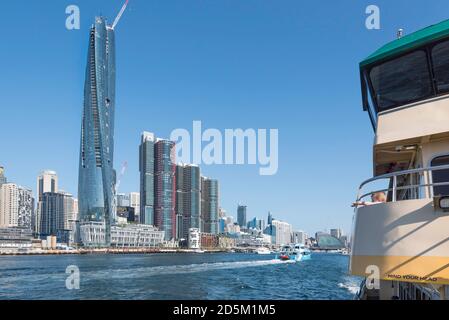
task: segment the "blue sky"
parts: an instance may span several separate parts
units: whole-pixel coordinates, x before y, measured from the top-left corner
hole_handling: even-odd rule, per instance
[[[167,137],[174,128],[191,129],[193,120],[201,120],[204,128],[274,128],[279,129],[279,170],[276,176],[260,176],[256,166],[202,166],[203,174],[220,180],[222,208],[235,217],[238,202],[248,205],[248,215],[266,218],[269,209],[274,216],[310,233],[335,227],[350,231],[352,212],[349,206],[355,195],[357,185],[372,174],[371,167],[373,134],[367,115],[361,111],[358,62],[385,43],[395,38],[396,30],[401,27],[408,33],[448,18],[449,2],[442,0],[412,2],[403,0],[386,1],[210,0],[130,0],[130,4],[117,29],[117,93],[115,166],[118,170],[124,161],[128,161],[128,169],[121,181],[120,192],[138,191],[138,148],[140,133],[145,130],[155,132],[158,137]],[[95,15],[102,14],[112,20],[122,5],[120,0],[86,0],[30,1],[17,0],[3,3],[0,15],[0,32],[2,43],[0,54],[0,160],[10,181],[35,189],[37,175],[43,169],[57,170],[60,180],[60,187],[75,194],[77,190],[80,125],[89,28]],[[67,31],[65,8],[71,4],[79,5],[81,12],[81,30]],[[367,30],[365,8],[371,4],[379,5],[381,12],[381,30]]]

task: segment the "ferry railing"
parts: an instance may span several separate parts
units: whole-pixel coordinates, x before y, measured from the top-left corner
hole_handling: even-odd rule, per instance
[[[424,168],[419,168],[399,171],[377,176],[364,181],[359,187],[357,194],[356,202],[380,192],[391,194],[391,202],[395,202],[398,201],[398,192],[405,190],[418,190],[417,196],[408,198],[411,199],[417,199],[432,198],[433,194],[433,187],[449,186],[449,181],[433,183],[432,180],[432,173],[436,171],[449,170],[449,165],[445,165],[441,166],[437,166]],[[391,186],[362,194],[363,188],[369,184],[375,182],[377,182],[388,179]],[[398,177],[416,175],[414,174],[419,174],[419,180],[423,177],[423,182],[403,185],[398,185]],[[428,187],[428,192],[423,196],[419,196],[419,189]]]

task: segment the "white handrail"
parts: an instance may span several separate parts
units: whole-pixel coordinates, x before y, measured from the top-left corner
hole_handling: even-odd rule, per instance
[[[449,185],[449,182],[429,183],[415,184],[404,186],[397,186],[397,180],[398,176],[401,176],[419,173],[430,173],[434,171],[445,170],[449,170],[449,165],[439,166],[413,169],[401,171],[394,172],[374,177],[367,180],[362,183],[359,187],[357,195],[357,202],[364,198],[375,193],[380,192],[392,192],[392,200],[393,202],[397,201],[397,190],[407,190],[417,188],[429,187],[444,186]],[[392,187],[386,189],[378,190],[367,193],[360,196],[361,191],[364,186],[372,182],[378,181],[385,179],[392,179]],[[427,177],[429,178],[429,174]]]

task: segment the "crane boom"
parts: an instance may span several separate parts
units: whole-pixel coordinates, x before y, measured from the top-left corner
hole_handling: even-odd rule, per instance
[[[126,0],[125,4],[122,7],[120,11],[115,19],[111,28],[114,30],[116,26],[121,18],[124,12],[125,11],[128,4],[129,0]]]

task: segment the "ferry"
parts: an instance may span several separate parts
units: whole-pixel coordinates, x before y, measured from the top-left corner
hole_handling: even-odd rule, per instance
[[[273,253],[269,250],[269,249],[265,247],[260,247],[262,248],[258,248],[255,252],[256,254],[263,255],[268,255]]]
[[[277,260],[286,261],[293,261],[298,262],[311,259],[311,251],[306,247],[302,244],[298,244],[294,245],[289,245],[283,246],[282,250],[280,252],[276,257]]]
[[[373,177],[361,183],[355,203],[350,258],[350,274],[365,277],[357,296],[358,299],[382,300],[449,300],[449,295],[449,19],[405,36],[400,29],[397,39],[385,45],[359,64],[363,109],[368,114],[374,133],[372,163]]]

